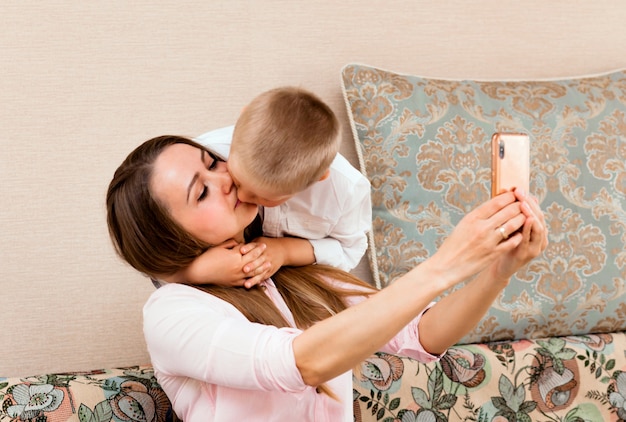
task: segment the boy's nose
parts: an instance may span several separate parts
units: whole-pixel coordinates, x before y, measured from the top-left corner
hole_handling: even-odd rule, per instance
[[[255,202],[253,200],[254,198],[247,192],[243,189],[238,189],[237,194],[238,199],[242,202],[251,203]]]

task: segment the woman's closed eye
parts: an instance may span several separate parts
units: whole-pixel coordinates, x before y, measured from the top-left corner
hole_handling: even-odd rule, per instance
[[[216,169],[219,162],[223,161],[223,160],[211,152],[209,151],[204,151],[207,153],[202,155],[204,160],[204,157],[208,157],[208,162],[206,166],[209,171]]]
[[[220,159],[210,152],[206,150],[206,154],[203,153],[203,161],[207,156],[209,161],[205,163],[207,170],[212,171],[216,169]],[[207,185],[203,185],[200,193],[197,199],[199,201],[203,200],[207,197],[209,189]]]
[[[217,169],[219,163],[225,161],[209,151],[203,150],[202,153],[202,159],[208,171],[213,171]],[[199,195],[197,199],[198,202],[204,200],[208,196],[209,192],[209,188],[207,185],[203,185]]]
[[[208,186],[204,185],[203,185],[199,196],[198,197],[198,202],[202,201],[203,200],[207,197],[208,193]]]

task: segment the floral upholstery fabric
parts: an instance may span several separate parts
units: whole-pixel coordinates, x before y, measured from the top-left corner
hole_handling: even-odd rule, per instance
[[[354,399],[355,421],[413,422],[420,421],[528,422],[532,421],[593,422],[626,421],[626,365],[626,333],[590,335],[454,346],[438,363],[422,364],[414,360],[381,353],[366,360],[354,374]]]
[[[356,422],[382,421],[387,422],[449,421],[500,422],[558,421],[563,422],[601,422],[626,420],[626,333],[620,333],[547,338],[455,346],[437,363],[423,364],[411,359],[383,353],[373,355],[356,368],[353,378],[353,406]],[[177,422],[169,401],[155,378],[150,365],[75,373],[53,374],[20,378],[0,378],[0,421],[79,422]],[[251,421],[255,419],[251,408]]]
[[[78,421],[83,422],[106,422],[110,421],[127,422],[135,421],[158,422],[177,421],[169,400],[157,382],[151,367],[147,366],[134,367],[91,371],[87,372],[45,375],[22,378],[0,378],[0,401],[2,405],[0,412],[0,420],[50,422]]]
[[[370,238],[370,261],[374,279],[380,286],[385,286],[433,253],[464,215],[491,196],[491,135],[497,131],[526,132],[531,139],[531,193],[537,197],[547,219],[550,243],[544,253],[518,272],[476,328],[462,339],[462,344],[514,339],[536,338],[626,330],[626,210],[626,72],[617,72],[585,78],[543,81],[491,81],[443,80],[400,74],[364,65],[349,64],[342,71],[342,86],[362,170],[372,184],[373,228]]]

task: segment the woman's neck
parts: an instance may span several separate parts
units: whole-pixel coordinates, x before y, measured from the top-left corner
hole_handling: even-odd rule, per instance
[[[258,213],[257,215],[251,224],[247,226],[243,233],[243,241],[248,242],[255,238],[262,236],[262,218]]]

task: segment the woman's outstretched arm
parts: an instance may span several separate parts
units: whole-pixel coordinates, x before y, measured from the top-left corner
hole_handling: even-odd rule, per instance
[[[508,283],[512,275],[520,268],[543,251],[546,247],[548,242],[544,217],[536,201],[532,197],[525,200],[524,193],[516,193],[520,199],[521,210],[526,217],[521,233],[513,235],[520,241],[519,246],[503,254],[480,273],[467,285],[443,298],[422,317],[419,324],[420,332],[424,333],[420,338],[423,347],[432,354],[441,354],[448,348],[455,344],[477,324],[487,311],[500,292]],[[510,228],[505,225],[505,232],[509,232]]]
[[[514,193],[506,193],[488,201],[464,217],[437,252],[431,257],[369,299],[307,329],[294,340],[293,346],[296,363],[305,382],[310,385],[319,385],[350,369],[383,346],[398,332],[425,309],[431,301],[450,288],[478,274],[474,282],[443,300],[425,313],[420,322],[420,338],[425,349],[432,354],[439,354],[470,330],[486,311],[493,300],[506,285],[510,277],[516,270],[541,252],[545,231],[541,218],[533,215],[540,212],[535,202],[533,212],[528,212],[530,199],[520,194],[524,202],[517,202]],[[511,233],[524,226],[523,231],[504,240],[499,229],[502,225]],[[449,334],[439,335],[443,330],[450,330]]]

